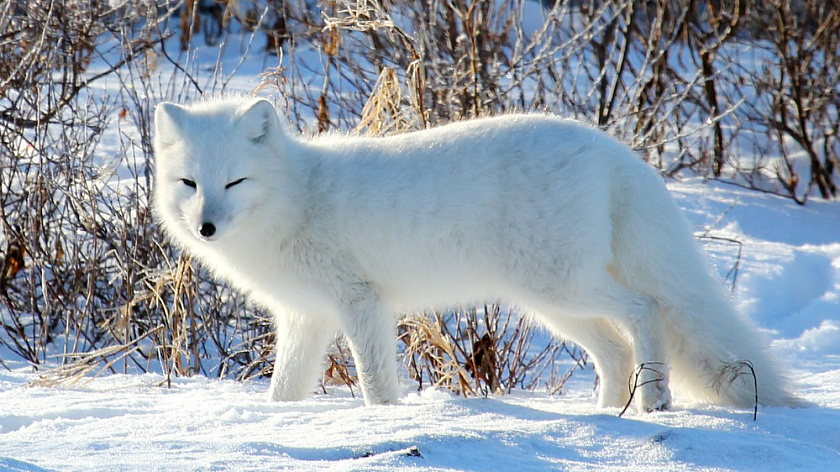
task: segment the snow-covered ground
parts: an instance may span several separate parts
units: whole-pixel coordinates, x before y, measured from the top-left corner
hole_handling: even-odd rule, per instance
[[[0,372],[0,470],[454,470],[477,471],[539,470],[600,471],[653,470],[840,471],[840,206],[813,200],[804,208],[786,199],[717,184],[671,183],[673,194],[700,231],[741,241],[743,248],[736,284],[736,301],[768,334],[802,395],[816,405],[805,409],[763,408],[754,422],[751,411],[682,404],[667,412],[618,416],[618,411],[596,408],[591,371],[577,373],[561,397],[522,392],[488,398],[459,398],[442,391],[409,392],[398,406],[367,407],[340,388],[298,403],[270,403],[265,400],[267,381],[244,383],[197,378],[176,380],[170,388],[156,386],[164,379],[156,375],[100,377],[85,385],[50,388],[26,386],[37,377],[25,369]],[[723,276],[737,259],[737,244],[702,239]]]

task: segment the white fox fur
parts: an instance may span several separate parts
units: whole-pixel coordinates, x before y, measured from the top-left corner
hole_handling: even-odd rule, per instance
[[[395,354],[395,314],[500,298],[515,303],[558,335],[578,343],[591,355],[600,378],[599,404],[606,407],[624,406],[629,399],[628,380],[642,363],[635,403],[642,410],[663,409],[670,404],[670,385],[687,400],[752,407],[755,395],[752,376],[736,363],[747,359],[755,369],[760,404],[785,405],[797,403],[753,327],[734,312],[720,281],[711,275],[687,224],[659,177],[625,146],[598,130],[546,115],[526,114],[474,120],[386,138],[368,138],[337,135],[303,138],[289,134],[269,102],[257,99],[227,99],[185,106],[163,103],[156,109],[156,214],[168,236],[212,270],[274,313],[278,335],[276,360],[269,393],[273,400],[299,400],[312,393],[322,368],[326,348],[337,332],[345,333],[355,359],[366,404],[396,403],[400,395]]]

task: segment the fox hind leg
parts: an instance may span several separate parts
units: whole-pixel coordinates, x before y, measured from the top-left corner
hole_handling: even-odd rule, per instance
[[[627,332],[631,338],[636,368],[632,376],[627,380],[629,387],[633,391],[637,408],[643,411],[666,410],[670,405],[671,397],[668,385],[669,366],[666,349],[665,330],[657,302],[651,297],[641,294],[610,280],[593,300],[600,305],[596,307],[605,311],[605,316],[609,316],[613,321]]]
[[[665,346],[664,330],[657,303],[653,298],[630,289],[608,278],[603,283],[591,285],[589,289],[577,290],[574,297],[565,294],[546,301],[559,313],[566,313],[570,315],[553,321],[550,317],[545,319],[549,326],[583,347],[592,356],[602,383],[598,403],[603,406],[624,406],[629,399],[630,391],[634,389],[634,399],[639,410],[648,411],[666,409],[670,404],[670,392],[668,386],[668,365]]]
[[[632,346],[611,321],[604,318],[574,318],[558,316],[544,317],[544,321],[552,331],[556,331],[559,336],[570,340],[583,348],[593,360],[599,380],[598,406],[603,407],[623,407],[628,402],[630,393],[627,384],[627,380],[632,374],[634,367],[634,358]]]

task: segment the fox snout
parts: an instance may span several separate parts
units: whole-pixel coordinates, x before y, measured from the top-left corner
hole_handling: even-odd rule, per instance
[[[192,232],[198,238],[205,241],[211,241],[216,239],[221,236],[222,231],[230,220],[221,202],[211,199],[201,199],[198,210],[195,214],[196,218],[192,222]]]
[[[203,222],[199,227],[198,232],[202,237],[207,238],[211,238],[216,232],[216,226],[211,222]]]

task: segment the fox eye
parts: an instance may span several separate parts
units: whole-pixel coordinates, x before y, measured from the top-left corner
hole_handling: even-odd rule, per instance
[[[225,187],[225,189],[228,189],[243,182],[247,178],[241,178],[228,183]]]
[[[181,180],[183,184],[191,188],[196,188],[196,186],[197,186],[195,182],[191,180],[183,178]]]

